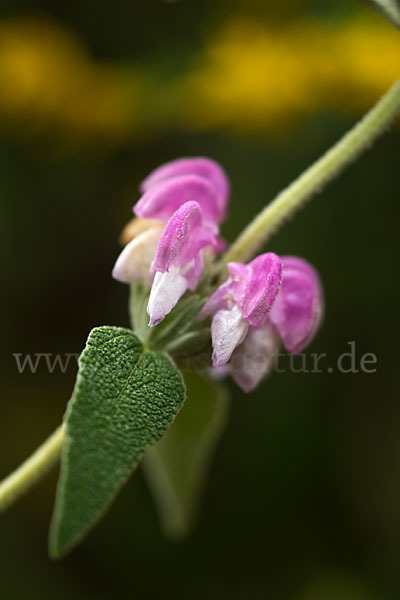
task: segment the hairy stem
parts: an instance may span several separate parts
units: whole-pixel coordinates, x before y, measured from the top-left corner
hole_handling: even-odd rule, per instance
[[[0,513],[6,509],[17,500],[48,472],[54,464],[58,461],[65,438],[65,426],[61,425],[56,430],[26,461],[4,480],[0,484]]]
[[[285,189],[269,204],[262,211],[244,230],[222,258],[217,268],[222,271],[229,261],[240,261],[245,262],[250,259],[276,229],[291,215],[316,193],[321,191],[328,182],[337,176],[364,151],[368,149],[379,136],[385,131],[400,112],[400,79],[391,88],[365,116],[329,150]]]

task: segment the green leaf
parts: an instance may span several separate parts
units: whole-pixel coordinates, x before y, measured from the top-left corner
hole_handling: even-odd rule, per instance
[[[184,385],[180,374],[167,356],[150,352],[144,349],[138,338],[129,330],[111,327],[99,327],[90,333],[86,347],[80,358],[80,367],[75,388],[65,416],[67,435],[62,455],[61,470],[54,513],[50,531],[49,549],[51,557],[58,558],[67,553],[83,538],[102,516],[143,455],[146,449],[163,435],[180,409],[184,400]]]
[[[208,465],[213,451],[226,423],[228,404],[228,397],[222,386],[199,374],[191,372],[185,374],[184,378],[187,391],[187,399],[182,410],[165,436],[158,444],[148,449],[142,464],[159,512],[163,529],[166,535],[173,538],[182,537],[187,534],[194,522],[199,505],[199,501]]]
[[[368,3],[380,11],[388,20],[392,22],[395,26],[400,27],[400,0],[367,0]]]

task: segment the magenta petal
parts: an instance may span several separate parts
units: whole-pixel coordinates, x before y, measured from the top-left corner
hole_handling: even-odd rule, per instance
[[[250,266],[241,263],[231,262],[226,266],[231,275],[231,292],[233,300],[241,307],[242,311],[248,297],[249,286],[251,281],[252,273]]]
[[[227,242],[221,237],[218,235],[216,235],[215,240],[215,245],[214,249],[216,253],[221,253],[225,250],[227,246]]]
[[[197,202],[202,210],[204,218],[210,229],[217,233],[217,224],[220,218],[217,193],[213,185],[202,177],[195,175],[183,175],[181,176],[167,179],[155,184],[147,190],[135,206],[133,210],[136,215],[145,218],[157,219],[166,222],[173,214],[178,209],[184,204],[190,201]]]
[[[228,270],[232,278],[233,282],[247,281],[250,277],[250,271],[248,266],[241,263],[231,262],[227,264]]]
[[[244,319],[249,325],[258,326],[267,316],[274,302],[280,288],[282,266],[279,257],[272,253],[266,253],[258,257],[247,265],[233,262],[227,264],[231,277],[211,295],[200,314],[200,318],[213,314],[220,309],[230,308],[235,304],[242,310]]]
[[[308,275],[313,284],[321,288],[321,284],[319,276],[314,267],[307,261],[299,257],[295,256],[282,256],[281,259],[283,265],[286,270],[293,269],[303,272]]]
[[[280,289],[282,273],[282,264],[280,259],[275,253],[266,253],[259,256],[246,266],[250,269],[250,277],[245,289],[240,284],[234,292],[234,296],[243,312],[243,318],[252,326],[257,327],[265,318],[269,313],[272,307]]]
[[[231,309],[239,295],[239,287],[245,291],[248,282],[249,274],[248,267],[240,263],[230,262],[227,266],[231,276],[228,280],[218,287],[212,295],[208,299],[199,315],[200,320],[205,318],[210,315],[214,315],[219,309]],[[236,295],[234,299],[234,289],[236,289]]]
[[[225,283],[218,287],[215,291],[207,300],[205,304],[199,314],[198,319],[201,320],[208,316],[213,315],[220,309],[231,309],[234,303],[231,292],[231,288],[232,282],[229,278]]]
[[[229,181],[223,169],[214,161],[208,158],[202,157],[192,157],[188,158],[183,158],[168,162],[157,168],[143,181],[140,187],[142,193],[146,192],[156,184],[167,179],[183,175],[197,175],[202,177],[209,181],[214,187],[217,192],[218,202],[218,212],[220,220],[224,219],[230,190]]]
[[[237,347],[233,353],[229,364],[231,368],[230,372],[235,382],[246,392],[252,391],[260,382],[273,368],[279,347],[279,335],[268,318],[258,328],[250,327],[244,341]]]
[[[190,263],[187,264],[185,269],[183,269],[184,275],[188,283],[188,287],[191,291],[195,291],[200,281],[204,265],[203,254],[202,252],[199,252]]]
[[[296,354],[302,351],[312,340],[321,322],[323,313],[323,294],[319,276],[313,267],[307,262],[300,258],[287,256],[282,258],[283,269],[282,284],[278,297],[270,313],[270,318],[277,328],[285,346],[291,353]]]
[[[165,228],[158,245],[154,261],[153,266],[156,271],[164,272],[168,271],[171,265],[182,266],[192,261],[203,247],[213,244],[215,239],[211,232],[203,227],[202,211],[198,203],[194,202],[186,202],[176,211],[168,222]]]

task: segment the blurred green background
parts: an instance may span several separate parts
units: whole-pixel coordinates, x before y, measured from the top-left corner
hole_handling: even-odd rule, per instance
[[[0,224],[2,290],[0,438],[0,477],[5,476],[59,424],[73,386],[75,369],[18,373],[13,353],[79,353],[91,328],[101,324],[127,325],[127,288],[111,279],[110,272],[119,250],[118,237],[138,197],[137,184],[152,168],[167,160],[184,155],[208,155],[220,161],[230,175],[233,193],[224,235],[231,241],[251,217],[349,128],[398,76],[400,69],[400,33],[360,4],[343,0],[321,1],[201,0],[96,3],[87,1],[3,0],[0,9]],[[326,293],[325,325],[307,352],[327,352],[327,365],[332,365],[354,339],[358,359],[368,351],[378,356],[376,373],[274,373],[248,397],[233,386],[230,422],[215,455],[197,528],[188,540],[175,545],[163,539],[147,487],[139,470],[127,485],[102,523],[68,559],[52,564],[46,557],[46,539],[56,480],[56,472],[0,519],[0,597],[9,600],[24,598],[202,598],[312,600],[388,600],[400,598],[400,411],[398,388],[398,216],[399,125],[277,233],[268,247],[277,253],[303,255],[319,269]]]

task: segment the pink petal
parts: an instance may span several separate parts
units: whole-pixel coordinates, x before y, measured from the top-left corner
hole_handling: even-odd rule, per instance
[[[250,327],[244,341],[235,349],[230,360],[231,374],[235,382],[246,392],[252,391],[268,373],[272,370],[279,347],[279,336],[275,328],[267,318],[258,328]]]
[[[201,250],[194,258],[191,262],[187,264],[181,269],[183,274],[187,281],[188,287],[191,291],[195,291],[200,281],[204,265],[203,254]]]
[[[204,219],[209,227],[214,233],[218,233],[218,228],[217,224],[220,220],[220,212],[217,193],[214,186],[208,181],[202,177],[195,175],[183,175],[161,181],[155,184],[148,189],[134,207],[134,213],[138,216],[146,218],[158,219],[164,222],[168,221],[175,211],[184,204],[190,201],[197,202],[202,210]]]
[[[270,313],[270,318],[277,328],[285,346],[291,353],[296,354],[302,351],[312,340],[321,322],[323,313],[323,294],[319,276],[313,267],[307,262],[297,257],[282,257],[283,270],[282,285],[278,297]]]
[[[202,210],[197,202],[186,202],[176,211],[168,222],[162,235],[158,245],[153,265],[154,269],[161,272],[167,272],[172,265],[182,266],[192,261],[198,254],[201,249],[208,245],[212,245],[215,241],[213,234],[203,226]]]
[[[265,319],[271,309],[278,294],[280,288],[282,273],[282,264],[280,259],[275,253],[267,253],[259,256],[248,264],[251,274],[245,290],[239,285],[237,289],[237,293],[234,293],[235,299],[243,311],[243,317],[249,324],[256,327]]]
[[[250,271],[248,266],[241,263],[234,262],[230,262],[227,266],[229,272],[231,276],[233,282],[247,281],[250,276]]]
[[[251,281],[252,273],[250,266],[241,263],[231,262],[226,266],[231,275],[231,291],[234,301],[243,309],[246,302],[249,291],[249,286]]]
[[[207,300],[205,304],[199,314],[198,319],[202,320],[211,315],[214,315],[218,310],[223,309],[231,309],[234,303],[231,291],[232,280],[228,279],[225,283],[218,287],[215,291]]]
[[[231,277],[214,292],[207,301],[198,318],[204,318],[222,308],[231,308],[235,302],[243,313],[243,317],[251,326],[257,326],[266,318],[274,302],[280,288],[282,266],[279,257],[272,253],[266,253],[258,257],[247,265],[232,262],[227,265]]]
[[[168,162],[155,169],[142,183],[140,189],[143,194],[156,184],[167,179],[183,175],[197,175],[202,177],[209,181],[214,187],[217,193],[218,203],[218,212],[220,220],[224,219],[230,190],[229,182],[224,170],[214,161],[208,158],[202,157],[192,157],[188,158],[183,158]]]

